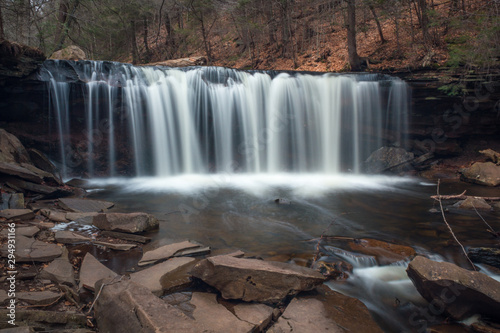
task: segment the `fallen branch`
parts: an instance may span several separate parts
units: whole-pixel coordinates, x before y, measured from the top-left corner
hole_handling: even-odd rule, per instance
[[[473,196],[465,195],[466,191],[462,193],[457,195],[435,195],[431,196],[431,198],[438,201],[439,200],[464,200],[470,197],[476,198],[480,198],[486,201],[500,201],[500,197],[491,197]]]
[[[461,247],[464,254],[474,270],[474,271],[478,271],[468,256],[466,251],[464,247],[457,238],[448,222],[447,221],[445,216],[443,207],[440,194],[439,193],[440,179],[438,179],[437,188],[437,195],[442,215],[443,219],[449,230],[454,239],[459,245]]]
[[[487,231],[493,234],[494,235],[498,234],[487,222],[483,217],[478,211],[472,202],[472,206],[477,214],[488,227]]]
[[[36,305],[18,306],[18,308],[28,308],[45,307],[49,307],[59,302],[59,300],[65,295],[61,295],[54,301],[48,304]]]

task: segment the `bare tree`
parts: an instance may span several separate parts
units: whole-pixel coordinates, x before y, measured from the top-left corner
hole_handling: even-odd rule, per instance
[[[347,0],[347,39],[348,53],[349,63],[352,71],[357,71],[361,70],[361,60],[357,52],[356,31],[356,13],[355,0]]]

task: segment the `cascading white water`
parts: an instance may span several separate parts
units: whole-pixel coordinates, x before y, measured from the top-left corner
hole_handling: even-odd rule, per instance
[[[68,134],[83,131],[87,141],[84,148],[87,175],[115,176],[119,174],[116,164],[123,158],[133,161],[129,167],[135,175],[169,176],[181,174],[194,174],[231,172],[250,173],[270,173],[289,172],[334,174],[349,171],[359,174],[361,162],[384,143],[383,137],[392,137],[389,143],[404,146],[409,98],[407,85],[401,80],[373,74],[318,75],[294,73],[249,72],[213,67],[182,69],[151,67],[141,67],[105,62],[70,63],[81,81],[85,82],[83,94],[85,101],[84,121],[79,120],[80,128],[75,127],[74,112],[69,108],[71,93],[63,93],[62,86],[69,84],[57,80],[57,67],[67,63],[52,62],[46,70],[51,78],[52,108],[56,114],[61,141],[61,162],[66,165],[66,148],[76,144],[68,141]]]

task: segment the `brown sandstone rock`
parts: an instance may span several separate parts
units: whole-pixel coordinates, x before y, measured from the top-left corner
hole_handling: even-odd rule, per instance
[[[154,229],[159,227],[159,222],[157,218],[150,214],[144,213],[107,213],[105,214],[99,214],[93,218],[93,225],[103,230],[134,233],[138,233]]]
[[[496,165],[495,163],[491,162],[481,163],[483,162],[475,162],[471,167],[460,170],[462,180],[468,182],[489,186],[496,186],[500,185],[500,165]]]

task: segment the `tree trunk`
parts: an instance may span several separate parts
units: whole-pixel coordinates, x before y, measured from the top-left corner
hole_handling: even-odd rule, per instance
[[[201,26],[202,35],[203,39],[203,42],[205,50],[207,56],[208,64],[211,64],[212,60],[211,49],[210,44],[208,40],[208,34],[206,30],[203,13],[202,13],[200,18],[199,19]]]
[[[63,32],[64,26],[66,22],[67,18],[68,8],[68,4],[66,0],[61,0],[59,6],[57,17],[57,21],[56,28],[54,36],[54,44],[55,50],[61,49],[60,48],[60,43]]]
[[[349,63],[352,71],[357,71],[361,70],[361,59],[357,53],[356,32],[356,19],[355,4],[355,0],[348,0],[347,3],[348,18],[347,23],[347,40]]]
[[[145,16],[143,19],[143,40],[145,51],[144,59],[145,63],[146,63],[150,62],[151,58],[151,53],[148,42],[148,24],[147,19]]]
[[[4,40],[5,38],[4,28],[3,21],[3,16],[2,11],[3,1],[0,1],[0,40]]]
[[[426,0],[418,0],[419,8],[420,6],[421,16],[421,25],[423,36],[423,38],[424,44],[428,44],[430,40],[429,32],[428,27],[428,20],[427,5]]]
[[[377,28],[381,41],[382,44],[386,43],[386,41],[383,35],[383,33],[380,22],[373,6],[370,2],[368,5],[371,12],[373,16],[377,26]]]
[[[130,40],[132,56],[132,62],[133,64],[137,64],[138,62],[138,51],[136,39],[136,30],[135,23],[132,19],[132,21],[130,21]]]
[[[265,9],[265,11],[266,19],[268,23],[268,41],[270,45],[272,45],[276,43],[276,39],[275,34],[276,30],[275,19],[273,16],[272,3],[271,1],[264,3]]]

